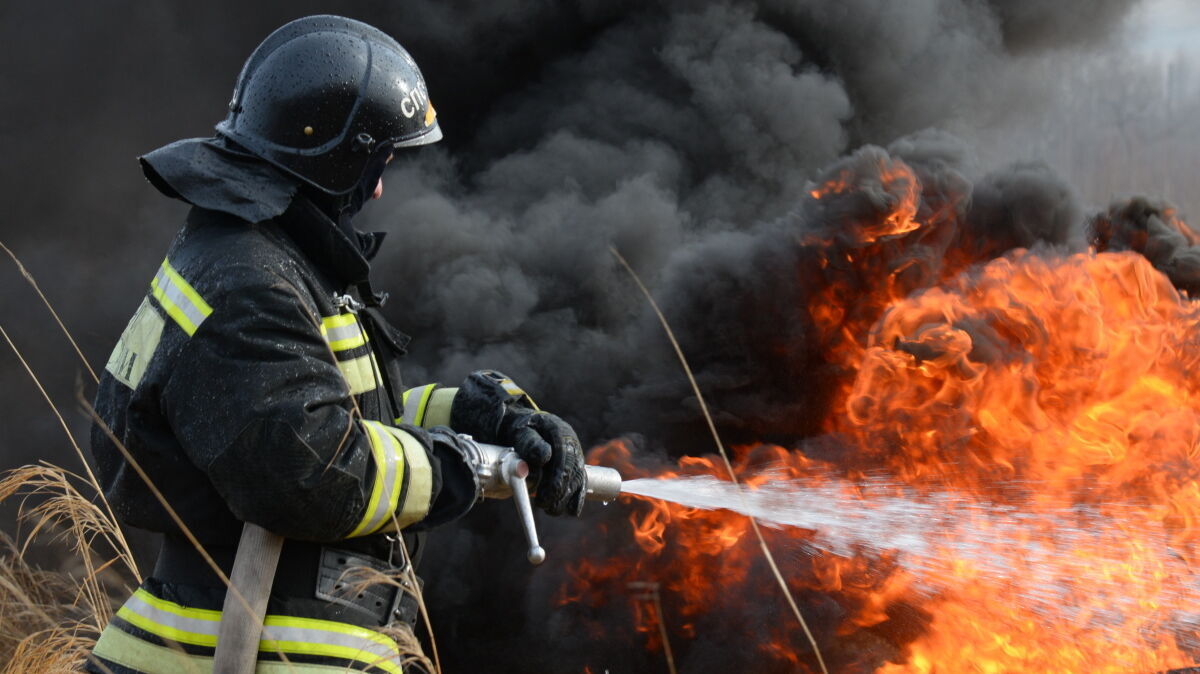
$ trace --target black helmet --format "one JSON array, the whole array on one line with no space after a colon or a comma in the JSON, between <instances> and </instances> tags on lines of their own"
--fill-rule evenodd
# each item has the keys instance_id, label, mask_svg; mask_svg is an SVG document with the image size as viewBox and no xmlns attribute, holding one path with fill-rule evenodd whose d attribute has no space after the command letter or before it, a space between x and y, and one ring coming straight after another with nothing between
<instances>
[{"instance_id":1,"label":"black helmet","mask_svg":"<svg viewBox=\"0 0 1200 674\"><path fill-rule=\"evenodd\" d=\"M326 193L336 195L347 193L357 185L371 157L386 146L405 147L437 142L442 136L423 78L413 58L394 39L368 24L338 16L324 15L298 19L276 30L253 52L241 71L226 119L216 126L217 132L292 175Z\"/></svg>"}]
</instances>

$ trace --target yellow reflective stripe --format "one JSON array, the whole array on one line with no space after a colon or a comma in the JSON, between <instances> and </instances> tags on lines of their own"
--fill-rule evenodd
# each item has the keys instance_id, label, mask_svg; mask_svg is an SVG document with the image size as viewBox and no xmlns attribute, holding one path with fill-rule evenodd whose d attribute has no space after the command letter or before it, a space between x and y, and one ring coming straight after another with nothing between
<instances>
[{"instance_id":1,"label":"yellow reflective stripe","mask_svg":"<svg viewBox=\"0 0 1200 674\"><path fill-rule=\"evenodd\" d=\"M379 645L391 648L395 646L394 640L376 631L350 624L316 619L277 615L268 615L263 623L268 626L300 628L305 629L320 629L329 632L333 632L374 642Z\"/></svg>"},{"instance_id":2,"label":"yellow reflective stripe","mask_svg":"<svg viewBox=\"0 0 1200 674\"><path fill-rule=\"evenodd\" d=\"M133 595L155 608L186 618L214 622L219 622L221 618L221 611L186 607L176 603L156 597L145 589L139 588Z\"/></svg>"},{"instance_id":3,"label":"yellow reflective stripe","mask_svg":"<svg viewBox=\"0 0 1200 674\"><path fill-rule=\"evenodd\" d=\"M367 434L375 468L375 472L370 496L366 506L364 516L347 537L356 537L369 533L372 529L372 523L377 525L379 507L383 496L384 482L383 477L389 461L388 453L374 423L364 420L363 425Z\"/></svg>"},{"instance_id":4,"label":"yellow reflective stripe","mask_svg":"<svg viewBox=\"0 0 1200 674\"><path fill-rule=\"evenodd\" d=\"M358 395L375 389L380 378L377 362L373 353L345 361L338 361L337 365L348 385L351 395Z\"/></svg>"},{"instance_id":5,"label":"yellow reflective stripe","mask_svg":"<svg viewBox=\"0 0 1200 674\"><path fill-rule=\"evenodd\" d=\"M124 330L105 367L116 379L131 389L136 389L147 369L160 342L165 325L165 321L153 307L150 299L146 296Z\"/></svg>"},{"instance_id":6,"label":"yellow reflective stripe","mask_svg":"<svg viewBox=\"0 0 1200 674\"><path fill-rule=\"evenodd\" d=\"M375 467L375 473L370 496L362 519L347 537L355 537L374 533L387 525L398 504L405 471L405 455L399 439L391 433L388 427L378 422L363 420L363 426L367 433Z\"/></svg>"},{"instance_id":7,"label":"yellow reflective stripe","mask_svg":"<svg viewBox=\"0 0 1200 674\"><path fill-rule=\"evenodd\" d=\"M432 470L426 450L418 440L400 429L388 428L389 432L396 436L402 446L409 476L403 502L396 514L396 521L401 529L421 520L428 514L432 499Z\"/></svg>"},{"instance_id":8,"label":"yellow reflective stripe","mask_svg":"<svg viewBox=\"0 0 1200 674\"><path fill-rule=\"evenodd\" d=\"M424 421L427 406L430 398L437 388L437 384L432 384L425 387L420 398L415 418L416 418L415 425L422 425Z\"/></svg>"},{"instance_id":9,"label":"yellow reflective stripe","mask_svg":"<svg viewBox=\"0 0 1200 674\"><path fill-rule=\"evenodd\" d=\"M401 395L401 408L403 409L407 404L412 389L404 391ZM405 419L402 411L402 416L394 419L394 423L398 425L406 423Z\"/></svg>"},{"instance_id":10,"label":"yellow reflective stripe","mask_svg":"<svg viewBox=\"0 0 1200 674\"><path fill-rule=\"evenodd\" d=\"M215 646L217 642L217 632L220 615L219 611L186 608L178 604L157 598L144 589L139 588L118 611L117 615L140 628L181 643L203 646Z\"/></svg>"},{"instance_id":11,"label":"yellow reflective stripe","mask_svg":"<svg viewBox=\"0 0 1200 674\"><path fill-rule=\"evenodd\" d=\"M329 343L331 349L335 352L349 350L364 345L368 340L355 314L348 313L322 318L321 333Z\"/></svg>"},{"instance_id":12,"label":"yellow reflective stripe","mask_svg":"<svg viewBox=\"0 0 1200 674\"><path fill-rule=\"evenodd\" d=\"M348 624L322 620L284 616L267 616L264 622L263 636L258 650L335 657L359 661L395 674L403 674L399 665L398 648L394 640L368 629Z\"/></svg>"},{"instance_id":13,"label":"yellow reflective stripe","mask_svg":"<svg viewBox=\"0 0 1200 674\"><path fill-rule=\"evenodd\" d=\"M396 662L396 656L376 657L364 657L363 650L348 646L339 646L286 641L264 640L260 642L260 650L274 651L279 650L291 654L312 655L342 658L361 662L384 670L393 674L403 674L403 670ZM353 671L342 667L340 671Z\"/></svg>"},{"instance_id":14,"label":"yellow reflective stripe","mask_svg":"<svg viewBox=\"0 0 1200 674\"><path fill-rule=\"evenodd\" d=\"M431 428L437 426L450 426L451 411L454 398L458 391L457 386L447 388L438 388L432 395L426 407L421 425L425 428Z\"/></svg>"},{"instance_id":15,"label":"yellow reflective stripe","mask_svg":"<svg viewBox=\"0 0 1200 674\"><path fill-rule=\"evenodd\" d=\"M117 612L118 616L137 627L154 634L181 643L202 646L215 647L217 642L217 636L186 631L172 626L162 624L135 612L126 606L122 606Z\"/></svg>"},{"instance_id":16,"label":"yellow reflective stripe","mask_svg":"<svg viewBox=\"0 0 1200 674\"><path fill-rule=\"evenodd\" d=\"M93 650L94 655L130 669L143 672L166 671L193 672L207 674L213 671L213 658L209 656L190 655L180 650L166 647L137 638L110 624L103 631ZM254 674L262 674L263 670L261 664Z\"/></svg>"},{"instance_id":17,"label":"yellow reflective stripe","mask_svg":"<svg viewBox=\"0 0 1200 674\"><path fill-rule=\"evenodd\" d=\"M151 282L152 294L171 318L190 336L194 334L204 320L212 313L212 309L193 287L170 266L169 259L165 259Z\"/></svg>"},{"instance_id":18,"label":"yellow reflective stripe","mask_svg":"<svg viewBox=\"0 0 1200 674\"><path fill-rule=\"evenodd\" d=\"M421 426L429 399L438 385L435 383L407 390L402 396L403 411L402 416L402 423L408 423L414 425Z\"/></svg>"},{"instance_id":19,"label":"yellow reflective stripe","mask_svg":"<svg viewBox=\"0 0 1200 674\"><path fill-rule=\"evenodd\" d=\"M93 651L96 656L136 671L149 672L169 671L202 674L210 674L213 670L213 657L188 654L180 650L148 642L129 634L114 626L109 626L104 629ZM341 665L327 665L293 662L288 663L267 660L257 662L253 674L346 674L346 667Z\"/></svg>"},{"instance_id":20,"label":"yellow reflective stripe","mask_svg":"<svg viewBox=\"0 0 1200 674\"><path fill-rule=\"evenodd\" d=\"M357 320L356 315L352 313L345 313L337 315L322 318L322 325L325 330L356 324Z\"/></svg>"},{"instance_id":21,"label":"yellow reflective stripe","mask_svg":"<svg viewBox=\"0 0 1200 674\"><path fill-rule=\"evenodd\" d=\"M353 625L325 620L287 616L267 615L264 624L263 636L259 644L259 651L307 654L350 659L383 669L394 674L401 674L399 648L394 640L375 631ZM137 627L157 636L181 643L215 648L221 612L189 608L155 597L143 589L138 589L117 614ZM102 657L110 657L106 652L115 656L113 660L129 657L117 643L96 651ZM160 671L160 666L154 666L145 671ZM206 633L198 633L186 627L201 629ZM101 639L108 638L109 628Z\"/></svg>"}]
</instances>

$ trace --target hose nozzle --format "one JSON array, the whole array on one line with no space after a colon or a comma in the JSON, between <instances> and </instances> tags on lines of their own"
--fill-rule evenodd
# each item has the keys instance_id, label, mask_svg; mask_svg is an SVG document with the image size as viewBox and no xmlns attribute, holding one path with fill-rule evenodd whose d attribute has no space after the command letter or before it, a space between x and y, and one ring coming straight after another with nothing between
<instances>
[{"instance_id":1,"label":"hose nozzle","mask_svg":"<svg viewBox=\"0 0 1200 674\"><path fill-rule=\"evenodd\" d=\"M499 499L512 497L525 532L528 545L527 559L535 566L545 560L546 553L539 543L526 481L529 471L528 465L518 456L513 448L481 443L466 435L459 435L475 455L471 458L480 482L483 498ZM605 467L586 465L586 500L608 502L615 500L621 491L622 479L618 471Z\"/></svg>"}]
</instances>

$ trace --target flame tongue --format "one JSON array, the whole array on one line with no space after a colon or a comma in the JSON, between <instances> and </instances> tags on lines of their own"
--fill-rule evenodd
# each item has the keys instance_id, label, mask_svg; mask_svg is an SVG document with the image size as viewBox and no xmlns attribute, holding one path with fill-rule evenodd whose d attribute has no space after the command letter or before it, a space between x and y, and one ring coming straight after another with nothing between
<instances>
[{"instance_id":1,"label":"flame tongue","mask_svg":"<svg viewBox=\"0 0 1200 674\"><path fill-rule=\"evenodd\" d=\"M764 444L738 448L736 470L750 488L782 479L800 481L848 512L886 508L899 497L933 506L919 551L901 541L901 526L856 539L843 531L841 547L822 543L840 532L786 527L768 533L785 562L783 572L819 631L824 657L834 671L933 672L1152 672L1195 665L1200 656L1200 311L1140 254L1104 252L1057 256L1017 251L978 267L953 243L964 196L942 195L937 203L922 194L920 175L908 166L877 151L862 154L810 192L808 204L832 222L830 236L850 242L839 249L813 237L800 244L818 249L826 271L875 283L828 283L807 308L828 359L846 371L821 435L799 443L804 453ZM683 643L718 624L737 624L768 614L755 638L760 664L786 670L816 667L796 624L783 618L779 592L765 572L744 516L650 500L637 504L631 522L638 550L577 564L562 600L598 601L619 580L645 579L660 583L664 616L635 601L638 626L652 648L659 648L658 619ZM625 445L613 443L593 450L590 462L616 466L626 476L725 475L717 460L687 456L671 471L640 470ZM916 246L933 253L911 271Z\"/></svg>"}]
</instances>

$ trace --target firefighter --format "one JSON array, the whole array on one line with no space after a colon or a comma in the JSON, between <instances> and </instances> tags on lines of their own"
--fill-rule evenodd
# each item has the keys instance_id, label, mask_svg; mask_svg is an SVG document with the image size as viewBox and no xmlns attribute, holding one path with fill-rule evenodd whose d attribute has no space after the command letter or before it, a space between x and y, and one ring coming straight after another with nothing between
<instances>
[{"instance_id":1,"label":"firefighter","mask_svg":"<svg viewBox=\"0 0 1200 674\"><path fill-rule=\"evenodd\" d=\"M387 296L371 288L368 271L384 235L355 230L352 217L382 190L383 170L395 153L442 138L422 74L409 54L391 36L360 22L336 16L314 16L291 22L271 34L246 61L215 138L177 141L140 158L144 174L162 194L193 206L107 363L97 395L91 445L106 496L124 524L164 534L157 565L102 632L87 667L96 673L210 671L226 588L132 465L139 466L215 562L228 575L243 524L249 521L285 538L259 648L257 671L406 672L397 642L383 633L409 635L418 613L413 595L384 584L351 593L344 592L345 570L359 565L394 574L406 558L419 559L424 531L463 516L479 498L478 482L455 431L515 448L535 470L536 504L551 514L580 514L585 484L580 444L573 430L557 416L540 412L512 379L493 371L475 371L458 387L403 387L398 364L409 340L380 313ZM404 311L402 294L388 308Z\"/></svg>"}]
</instances>

